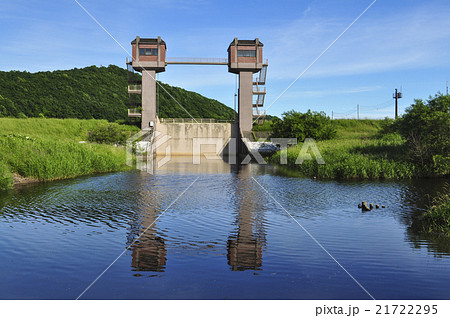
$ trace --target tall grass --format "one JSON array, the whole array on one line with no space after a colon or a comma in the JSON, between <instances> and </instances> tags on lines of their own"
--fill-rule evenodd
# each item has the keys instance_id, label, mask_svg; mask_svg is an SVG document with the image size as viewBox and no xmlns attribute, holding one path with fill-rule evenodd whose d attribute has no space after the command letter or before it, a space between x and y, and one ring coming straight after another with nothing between
<instances>
[{"instance_id":1,"label":"tall grass","mask_svg":"<svg viewBox=\"0 0 450 318\"><path fill-rule=\"evenodd\" d=\"M8 189L12 187L13 183L13 178L8 166L3 162L0 161L0 190L4 189Z\"/></svg>"},{"instance_id":2,"label":"tall grass","mask_svg":"<svg viewBox=\"0 0 450 318\"><path fill-rule=\"evenodd\" d=\"M27 139L15 137L0 137L0 147L2 151L1 157L2 161L8 165L12 171L26 177L32 177L42 180L49 180L61 178L67 178L92 173L105 172L117 170L125 163L125 152L123 148L118 148L109 146L94 144L81 144L70 142L51 140L47 140Z\"/></svg>"},{"instance_id":3,"label":"tall grass","mask_svg":"<svg viewBox=\"0 0 450 318\"><path fill-rule=\"evenodd\" d=\"M99 120L93 119L89 120L71 119L63 119L29 118L25 119L9 118L0 118L0 135L17 134L25 135L30 137L46 139L52 139L56 138L61 141L82 141L87 140L88 132L92 131L97 127L107 125L109 121L103 120ZM121 125L121 130L130 131L137 131L137 127Z\"/></svg>"},{"instance_id":4,"label":"tall grass","mask_svg":"<svg viewBox=\"0 0 450 318\"><path fill-rule=\"evenodd\" d=\"M332 121L333 125L337 130L337 134L336 139L340 140L345 139L357 139L363 137L373 137L379 131L383 124L384 120L376 120L364 119L360 120L352 119L336 119Z\"/></svg>"},{"instance_id":5,"label":"tall grass","mask_svg":"<svg viewBox=\"0 0 450 318\"><path fill-rule=\"evenodd\" d=\"M108 123L102 120L54 119L44 119L38 118L22 119L0 118L0 189L5 189L11 187L13 178L10 173L16 173L24 177L32 177L41 181L68 178L89 174L122 170L128 168L125 164L126 157L125 148L102 144L88 143L79 143L79 141L87 139L88 132L98 126ZM136 128L121 126L121 129L132 131Z\"/></svg>"},{"instance_id":6,"label":"tall grass","mask_svg":"<svg viewBox=\"0 0 450 318\"><path fill-rule=\"evenodd\" d=\"M428 210L422 217L421 222L423 227L426 232L444 234L442 235L450 236L450 185L446 184L444 187L443 192L439 193L432 201L432 205L430 206Z\"/></svg>"},{"instance_id":7,"label":"tall grass","mask_svg":"<svg viewBox=\"0 0 450 318\"><path fill-rule=\"evenodd\" d=\"M299 144L288 149L288 167L297 171L305 177L315 177L325 179L391 179L412 178L420 174L420 169L401 156L404 152L405 142L398 134L391 134L383 136L377 135L382 124L380 120L336 120L332 122L337 130L337 138L316 143L326 164L319 164L314 160L306 160L300 165L295 163L303 144ZM280 153L277 153L269 160L273 163L280 163Z\"/></svg>"}]
</instances>

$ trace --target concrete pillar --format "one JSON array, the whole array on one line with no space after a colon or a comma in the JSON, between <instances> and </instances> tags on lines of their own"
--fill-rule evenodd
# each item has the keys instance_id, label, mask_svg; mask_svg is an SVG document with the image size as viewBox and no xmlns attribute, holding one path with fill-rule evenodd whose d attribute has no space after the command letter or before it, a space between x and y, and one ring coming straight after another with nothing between
<instances>
[{"instance_id":1,"label":"concrete pillar","mask_svg":"<svg viewBox=\"0 0 450 318\"><path fill-rule=\"evenodd\" d=\"M239 71L239 98L238 102L239 120L239 126L241 131L252 131L253 113L253 72L249 71Z\"/></svg>"},{"instance_id":2,"label":"concrete pillar","mask_svg":"<svg viewBox=\"0 0 450 318\"><path fill-rule=\"evenodd\" d=\"M141 129L149 128L149 122L151 121L155 122L156 116L156 75L155 70L143 70L142 73L142 118Z\"/></svg>"}]
</instances>

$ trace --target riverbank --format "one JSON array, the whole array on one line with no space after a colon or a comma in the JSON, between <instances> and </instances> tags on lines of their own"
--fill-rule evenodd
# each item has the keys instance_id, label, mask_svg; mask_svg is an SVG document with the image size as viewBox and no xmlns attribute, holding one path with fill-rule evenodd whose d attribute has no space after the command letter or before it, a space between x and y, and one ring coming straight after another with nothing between
<instances>
[{"instance_id":1,"label":"riverbank","mask_svg":"<svg viewBox=\"0 0 450 318\"><path fill-rule=\"evenodd\" d=\"M89 143L79 143L86 140L89 132L97 127L108 123L104 120L53 119L37 118L21 119L9 118L0 118L0 190L11 188L15 184L33 181L47 181L70 178L91 174L126 170L130 168L125 165L126 152L124 147L117 147L113 145ZM121 129L131 133L138 128L128 126L120 126Z\"/></svg>"},{"instance_id":2,"label":"riverbank","mask_svg":"<svg viewBox=\"0 0 450 318\"><path fill-rule=\"evenodd\" d=\"M446 184L443 189L437 196L433 198L431 206L428 209L423 215L419 216L415 222L414 226L419 228L422 232L435 233L450 237L450 184Z\"/></svg>"},{"instance_id":3,"label":"riverbank","mask_svg":"<svg viewBox=\"0 0 450 318\"><path fill-rule=\"evenodd\" d=\"M303 144L301 143L288 149L288 161L287 168L306 177L325 179L409 179L426 175L420 167L410 162L405 156L406 141L399 135L394 133L381 135L380 131L384 121L380 120L334 120L333 124L337 130L336 138L329 140L315 142L326 164L319 164L314 160L306 160L301 164L295 164ZM280 157L279 152L270 158L270 163L280 163Z\"/></svg>"}]
</instances>

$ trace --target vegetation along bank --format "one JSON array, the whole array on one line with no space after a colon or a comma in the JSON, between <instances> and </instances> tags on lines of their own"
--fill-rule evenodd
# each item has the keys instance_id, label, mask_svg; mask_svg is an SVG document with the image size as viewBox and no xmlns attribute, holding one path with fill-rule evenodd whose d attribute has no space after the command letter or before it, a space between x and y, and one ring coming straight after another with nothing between
<instances>
[{"instance_id":1,"label":"vegetation along bank","mask_svg":"<svg viewBox=\"0 0 450 318\"><path fill-rule=\"evenodd\" d=\"M297 138L300 142L308 138L314 138L325 164L318 164L315 160L304 160L302 164L294 164L302 147L301 143L288 149L288 165L279 167L287 173L308 177L323 179L405 179L425 177L450 177L450 96L438 94L425 101L417 100L407 109L404 115L396 120L360 120L350 119L332 120L323 113L312 112L300 113L293 111L284 113L282 119L275 119L254 130L270 130L270 137ZM445 186L442 192L435 197L425 213L420 214L413 219L413 228L422 232L450 236L450 186ZM280 151L268 159L275 164L280 164ZM311 153L313 159L315 154Z\"/></svg>"},{"instance_id":2,"label":"vegetation along bank","mask_svg":"<svg viewBox=\"0 0 450 318\"><path fill-rule=\"evenodd\" d=\"M275 119L270 123L271 137L297 138L300 143L288 149L288 169L306 177L311 177L325 179L397 179L427 177L444 177L450 175L450 97L439 94L426 101L417 100L408 108L403 116L396 120L387 119L383 120L360 120L350 119L332 120L323 113L309 111L304 114L292 111L283 114L283 119ZM313 138L326 164L319 164L314 160L306 160L301 164L295 164L305 138ZM280 152L270 158L271 162L276 164L280 162Z\"/></svg>"},{"instance_id":3,"label":"vegetation along bank","mask_svg":"<svg viewBox=\"0 0 450 318\"><path fill-rule=\"evenodd\" d=\"M0 190L11 188L14 182L43 181L70 178L82 175L125 170L130 168L125 165L126 149L122 146L127 138L137 131L137 127L109 123L105 120L54 119L36 118L21 119L9 118L0 118Z\"/></svg>"}]
</instances>

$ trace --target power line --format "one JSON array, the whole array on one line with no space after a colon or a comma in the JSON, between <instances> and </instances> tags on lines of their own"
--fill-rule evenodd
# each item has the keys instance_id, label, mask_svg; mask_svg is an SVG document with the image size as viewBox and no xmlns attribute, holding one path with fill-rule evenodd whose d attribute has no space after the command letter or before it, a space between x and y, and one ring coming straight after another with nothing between
<instances>
[{"instance_id":1,"label":"power line","mask_svg":"<svg viewBox=\"0 0 450 318\"><path fill-rule=\"evenodd\" d=\"M347 117L345 116L350 116L356 113L356 111L354 110L350 112L340 113L338 113L334 112L334 115L340 115L342 118L342 116Z\"/></svg>"},{"instance_id":2,"label":"power line","mask_svg":"<svg viewBox=\"0 0 450 318\"><path fill-rule=\"evenodd\" d=\"M383 110L388 109L392 107L392 100L390 99L376 104L368 105L363 105L357 104L356 111L354 108L350 109L350 108L343 110L340 112L336 112L332 111L332 116L333 118L340 117L348 117L354 114L356 114L356 118L359 119L361 118L361 114L366 114L375 113L381 110ZM404 106L399 106L402 107Z\"/></svg>"},{"instance_id":3,"label":"power line","mask_svg":"<svg viewBox=\"0 0 450 318\"><path fill-rule=\"evenodd\" d=\"M393 107L390 105L388 106L377 108L376 107L375 111L386 109Z\"/></svg>"},{"instance_id":4,"label":"power line","mask_svg":"<svg viewBox=\"0 0 450 318\"><path fill-rule=\"evenodd\" d=\"M356 110L348 110L350 111L340 112L334 112L334 114L346 115L350 115L356 112L354 111Z\"/></svg>"},{"instance_id":5,"label":"power line","mask_svg":"<svg viewBox=\"0 0 450 318\"><path fill-rule=\"evenodd\" d=\"M389 100L376 104L367 106L362 105L361 107L360 105L361 108L372 109L379 107L377 106L382 106L388 103L391 103L392 102L390 98Z\"/></svg>"}]
</instances>

